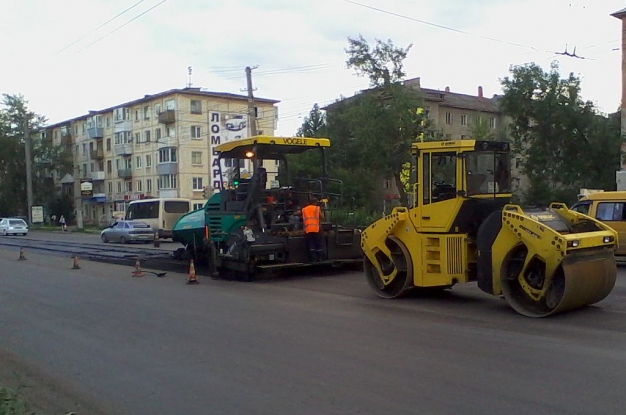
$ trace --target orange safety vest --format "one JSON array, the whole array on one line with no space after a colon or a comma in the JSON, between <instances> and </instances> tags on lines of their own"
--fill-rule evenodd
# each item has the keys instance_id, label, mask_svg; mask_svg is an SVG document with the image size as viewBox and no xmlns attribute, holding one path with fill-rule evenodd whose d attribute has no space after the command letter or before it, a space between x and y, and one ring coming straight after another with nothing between
<instances>
[{"instance_id":1,"label":"orange safety vest","mask_svg":"<svg viewBox=\"0 0 626 415\"><path fill-rule=\"evenodd\" d=\"M305 233L320 232L320 217L321 207L313 205L308 205L302 209L302 215Z\"/></svg>"}]
</instances>

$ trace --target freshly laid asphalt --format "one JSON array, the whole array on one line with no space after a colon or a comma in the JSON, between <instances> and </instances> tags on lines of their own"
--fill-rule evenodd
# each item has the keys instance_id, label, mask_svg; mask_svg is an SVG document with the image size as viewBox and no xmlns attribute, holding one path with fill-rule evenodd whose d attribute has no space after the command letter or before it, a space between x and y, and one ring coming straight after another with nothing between
<instances>
[{"instance_id":1,"label":"freshly laid asphalt","mask_svg":"<svg viewBox=\"0 0 626 415\"><path fill-rule=\"evenodd\" d=\"M0 248L0 347L74 385L78 389L129 414L468 414L624 414L626 409L626 271L620 270L617 286L605 301L580 311L544 319L529 319L513 313L502 300L483 294L472 283L438 295L414 295L406 299L386 301L373 296L360 273L297 277L250 283L212 280L202 277L200 285L185 285L186 274L132 278L132 268L82 261L80 270L72 270L67 258L26 252L27 261L19 261L16 249Z\"/></svg>"}]
</instances>

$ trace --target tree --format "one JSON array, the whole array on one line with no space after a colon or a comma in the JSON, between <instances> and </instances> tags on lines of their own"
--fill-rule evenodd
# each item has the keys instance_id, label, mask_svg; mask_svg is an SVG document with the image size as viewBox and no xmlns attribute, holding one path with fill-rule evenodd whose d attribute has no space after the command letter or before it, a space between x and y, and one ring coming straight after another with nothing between
<instances>
[{"instance_id":1,"label":"tree","mask_svg":"<svg viewBox=\"0 0 626 415\"><path fill-rule=\"evenodd\" d=\"M423 101L418 91L404 86L402 82L404 77L403 62L410 48L398 48L389 39L386 43L376 38L375 45L372 49L363 37L356 39L348 38L349 46L346 50L348 56L346 64L360 75L369 77L372 88L353 98L337 104L328 118L328 132L344 158L348 156L353 165L357 162L371 175L379 176L379 180L385 178L393 178L400 194L400 201L404 206L408 203L403 172L410 160L409 151L411 145L428 127L427 119L423 111Z\"/></svg>"},{"instance_id":2,"label":"tree","mask_svg":"<svg viewBox=\"0 0 626 415\"><path fill-rule=\"evenodd\" d=\"M311 110L308 117L305 117L302 126L297 130L296 136L301 137L324 137L326 133L326 116L319 107L320 106L316 103Z\"/></svg>"},{"instance_id":3,"label":"tree","mask_svg":"<svg viewBox=\"0 0 626 415\"><path fill-rule=\"evenodd\" d=\"M512 75L501 80L504 92L501 102L503 112L511 118L510 132L514 150L522 156L522 171L529 179L530 187L525 195L526 203L546 204L554 200L573 201L580 187L598 187L609 188L608 178L619 168L619 150L621 142L618 125L598 113L591 102L582 100L580 93L580 79L571 74L562 79L555 62L547 72L535 64L511 67L510 71Z\"/></svg>"},{"instance_id":4,"label":"tree","mask_svg":"<svg viewBox=\"0 0 626 415\"><path fill-rule=\"evenodd\" d=\"M27 103L23 96L4 94L0 109L0 215L22 215L27 216L28 212L26 188L26 164L24 146L24 122L28 121L32 144L33 195L35 204L42 204L47 207L54 203L56 196L53 184L53 174L55 170L63 173L71 171L71 157L59 146L54 147L50 137L44 137L37 132L42 130L46 121L44 117L28 110Z\"/></svg>"}]
</instances>

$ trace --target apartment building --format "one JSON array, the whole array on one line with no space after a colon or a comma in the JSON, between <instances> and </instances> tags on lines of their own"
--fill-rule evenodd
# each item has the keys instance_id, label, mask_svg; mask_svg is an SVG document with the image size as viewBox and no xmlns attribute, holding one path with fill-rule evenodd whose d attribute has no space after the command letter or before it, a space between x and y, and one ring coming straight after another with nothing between
<instances>
[{"instance_id":1,"label":"apartment building","mask_svg":"<svg viewBox=\"0 0 626 415\"><path fill-rule=\"evenodd\" d=\"M228 140L248 137L250 128L248 120L248 96L207 91L201 88L185 88L165 91L122 104L48 126L44 133L52 137L53 145L63 145L73 154L74 174L59 178L57 184L61 191L73 194L77 179L81 183L84 220L96 221L117 211L124 211L129 201L152 197L179 197L197 200L197 205L203 203L205 191L218 187L220 178L214 146ZM255 117L259 134L274 135L277 119L276 100L255 98Z\"/></svg>"}]
</instances>

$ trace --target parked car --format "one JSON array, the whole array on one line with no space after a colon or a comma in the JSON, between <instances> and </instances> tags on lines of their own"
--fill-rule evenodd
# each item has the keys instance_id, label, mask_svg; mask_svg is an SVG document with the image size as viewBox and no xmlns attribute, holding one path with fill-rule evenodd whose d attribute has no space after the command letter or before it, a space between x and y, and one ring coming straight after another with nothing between
<instances>
[{"instance_id":1,"label":"parked car","mask_svg":"<svg viewBox=\"0 0 626 415\"><path fill-rule=\"evenodd\" d=\"M246 122L242 115L241 117L237 115L232 118L226 121L225 124L226 129L230 131L239 131L246 127Z\"/></svg>"},{"instance_id":2,"label":"parked car","mask_svg":"<svg viewBox=\"0 0 626 415\"><path fill-rule=\"evenodd\" d=\"M153 241L155 232L146 222L134 220L121 220L105 228L101 233L101 240L105 243L112 241L123 243L138 242L144 242L148 243Z\"/></svg>"},{"instance_id":3,"label":"parked car","mask_svg":"<svg viewBox=\"0 0 626 415\"><path fill-rule=\"evenodd\" d=\"M0 222L0 233L5 236L10 235L21 235L26 236L28 233L28 225L23 219L11 218L3 218Z\"/></svg>"}]
</instances>

